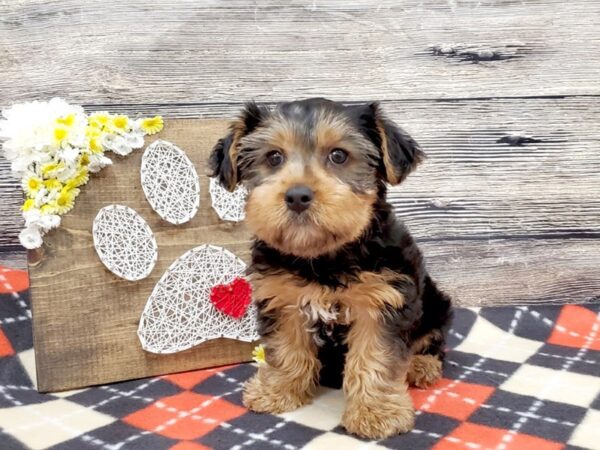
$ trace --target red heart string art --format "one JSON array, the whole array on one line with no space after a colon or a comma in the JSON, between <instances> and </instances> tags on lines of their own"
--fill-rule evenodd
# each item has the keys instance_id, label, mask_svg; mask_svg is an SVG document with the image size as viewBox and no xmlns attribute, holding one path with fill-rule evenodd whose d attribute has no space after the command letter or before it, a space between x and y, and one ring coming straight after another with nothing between
<instances>
[{"instance_id":1,"label":"red heart string art","mask_svg":"<svg viewBox=\"0 0 600 450\"><path fill-rule=\"evenodd\" d=\"M234 318L239 319L244 316L251 301L251 285L244 278L236 277L231 283L216 285L211 288L210 299L216 309Z\"/></svg>"}]
</instances>

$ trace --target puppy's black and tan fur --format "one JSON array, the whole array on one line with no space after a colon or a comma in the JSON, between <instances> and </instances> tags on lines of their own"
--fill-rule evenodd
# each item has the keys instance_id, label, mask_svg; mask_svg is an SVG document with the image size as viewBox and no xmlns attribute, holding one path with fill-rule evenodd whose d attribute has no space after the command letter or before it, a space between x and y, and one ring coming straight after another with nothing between
<instances>
[{"instance_id":1,"label":"puppy's black and tan fur","mask_svg":"<svg viewBox=\"0 0 600 450\"><path fill-rule=\"evenodd\" d=\"M368 438L381 438L412 429L415 414L406 386L428 387L441 377L445 330L451 317L450 299L437 288L425 269L422 255L405 226L395 218L386 199L386 184L399 184L425 157L411 136L384 117L377 103L347 106L321 98L280 104L272 110L249 103L231 127L229 134L218 142L211 156L212 171L231 190L241 181L249 190L245 221L255 236L250 269L267 363L260 366L256 375L245 385L244 402L252 411L278 413L291 410L310 402L319 382L331 385L342 384L347 401L342 423L348 431Z\"/></svg>"}]
</instances>

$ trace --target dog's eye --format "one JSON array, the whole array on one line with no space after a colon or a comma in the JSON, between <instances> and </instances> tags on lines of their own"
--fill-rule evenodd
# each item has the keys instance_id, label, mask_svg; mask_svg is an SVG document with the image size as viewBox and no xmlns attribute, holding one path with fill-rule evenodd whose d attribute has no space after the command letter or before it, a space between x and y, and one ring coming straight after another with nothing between
<instances>
[{"instance_id":1,"label":"dog's eye","mask_svg":"<svg viewBox=\"0 0 600 450\"><path fill-rule=\"evenodd\" d=\"M282 164L284 160L284 157L282 153L278 151L274 150L267 153L266 157L268 164L272 167L276 167Z\"/></svg>"},{"instance_id":2,"label":"dog's eye","mask_svg":"<svg viewBox=\"0 0 600 450\"><path fill-rule=\"evenodd\" d=\"M333 150L332 150L329 155L329 159L332 163L337 164L342 164L346 161L348 157L348 153L345 150L337 148Z\"/></svg>"}]
</instances>

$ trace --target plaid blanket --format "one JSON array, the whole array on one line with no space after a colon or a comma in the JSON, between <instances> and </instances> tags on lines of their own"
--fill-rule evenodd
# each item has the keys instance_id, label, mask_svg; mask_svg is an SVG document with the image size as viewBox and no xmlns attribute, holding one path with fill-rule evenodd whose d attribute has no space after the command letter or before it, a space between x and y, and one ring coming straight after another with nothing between
<instances>
[{"instance_id":1,"label":"plaid blanket","mask_svg":"<svg viewBox=\"0 0 600 450\"><path fill-rule=\"evenodd\" d=\"M458 309L448 344L450 348L442 380L430 390L411 390L418 413L415 429L410 433L376 442L365 441L346 434L339 424L344 402L340 390L322 389L313 403L299 410L277 416L256 414L244 409L241 400L242 383L256 371L253 365L245 364L121 383L56 394L40 394L36 392L27 273L0 267L0 449L45 448L73 450L128 449L171 449L178 450L227 449L396 449L527 449L544 450L557 449L600 448L600 305L581 305Z\"/></svg>"}]
</instances>

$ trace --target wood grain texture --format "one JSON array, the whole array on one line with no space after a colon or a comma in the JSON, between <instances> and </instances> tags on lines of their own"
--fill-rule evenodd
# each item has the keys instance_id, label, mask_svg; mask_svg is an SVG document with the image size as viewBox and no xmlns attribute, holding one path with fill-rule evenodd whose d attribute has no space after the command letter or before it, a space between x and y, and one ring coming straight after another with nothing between
<instances>
[{"instance_id":1,"label":"wood grain texture","mask_svg":"<svg viewBox=\"0 0 600 450\"><path fill-rule=\"evenodd\" d=\"M4 259L3 253L24 251L20 245L18 239L18 234L24 225L24 221L21 214L20 207L23 201L23 194L20 181L13 176L10 170L10 164L2 155L0 158L0 265ZM8 255L6 259L8 263ZM11 267L15 266L7 265Z\"/></svg>"},{"instance_id":2,"label":"wood grain texture","mask_svg":"<svg viewBox=\"0 0 600 450\"><path fill-rule=\"evenodd\" d=\"M41 391L52 391L232 363L251 359L253 344L224 339L207 342L188 351L172 355L153 355L143 351L136 334L141 313L153 287L171 263L188 250L205 242L223 246L247 261L249 253L249 235L242 224L223 223L209 206L208 179L203 173L204 161L217 138L224 134L225 122L172 121L168 122L160 137L183 147L201 175L202 207L194 219L181 226L170 225L154 213L144 197L139 180L139 170L142 151L137 151L113 166L104 170L94 181L94 189L88 189L79 196L73 213L65 216L62 227L47 234L46 245L40 251L30 252L31 292L38 387ZM116 277L103 266L94 250L91 232L93 219L101 207L115 203L130 206L144 218L154 232L159 248L158 261L150 276L140 282L130 282Z\"/></svg>"},{"instance_id":3,"label":"wood grain texture","mask_svg":"<svg viewBox=\"0 0 600 450\"><path fill-rule=\"evenodd\" d=\"M0 266L21 270L27 270L27 253L24 248L19 245L15 245L13 250L6 247L0 249Z\"/></svg>"},{"instance_id":4,"label":"wood grain texture","mask_svg":"<svg viewBox=\"0 0 600 450\"><path fill-rule=\"evenodd\" d=\"M600 281L598 275L600 248L600 239L543 239L513 239L461 240L421 242L420 246L426 256L429 270L440 286L452 296L456 304L478 306L536 304L579 303L600 302Z\"/></svg>"},{"instance_id":5,"label":"wood grain texture","mask_svg":"<svg viewBox=\"0 0 600 450\"><path fill-rule=\"evenodd\" d=\"M337 0L308 0L285 2L260 1L134 0L105 0L101 4L76 0L5 2L0 5L0 58L3 76L0 82L0 102L5 102L60 95L79 103L119 103L130 101L147 104L187 102L229 102L249 98L266 101L312 96L359 100L421 98L599 94L597 46L598 42L597 19L600 14L600 3L591 0L455 1L426 0L341 2Z\"/></svg>"},{"instance_id":6,"label":"wood grain texture","mask_svg":"<svg viewBox=\"0 0 600 450\"><path fill-rule=\"evenodd\" d=\"M446 101L396 101L382 102L388 115L406 128L421 144L429 158L405 183L391 192L389 198L397 214L407 222L415 236L421 240L443 239L538 238L600 237L600 154L597 149L600 138L600 97L588 98L573 97L560 99L501 99ZM0 222L6 231L0 239L0 245L14 246L21 223L15 219L21 199L19 190L12 184L4 202L7 207L0 212ZM142 111L150 115L158 111L169 115L233 117L240 105L215 108L209 105L188 105L188 107L163 110L146 105ZM118 110L136 113L129 105ZM95 189L93 177L86 189ZM0 168L6 172L7 167L5 162Z\"/></svg>"}]
</instances>

